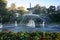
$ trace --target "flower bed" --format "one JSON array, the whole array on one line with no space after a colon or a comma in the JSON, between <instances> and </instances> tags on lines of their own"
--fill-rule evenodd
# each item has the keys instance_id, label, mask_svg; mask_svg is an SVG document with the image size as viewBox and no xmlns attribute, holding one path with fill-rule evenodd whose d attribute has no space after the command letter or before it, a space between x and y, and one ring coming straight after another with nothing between
<instances>
[{"instance_id":1,"label":"flower bed","mask_svg":"<svg viewBox=\"0 0 60 40\"><path fill-rule=\"evenodd\" d=\"M60 40L60 32L54 33L56 32L38 32L34 31L30 32L17 32L17 33L10 31L11 32L6 31L2 31L1 33L0 31L0 40Z\"/></svg>"}]
</instances>

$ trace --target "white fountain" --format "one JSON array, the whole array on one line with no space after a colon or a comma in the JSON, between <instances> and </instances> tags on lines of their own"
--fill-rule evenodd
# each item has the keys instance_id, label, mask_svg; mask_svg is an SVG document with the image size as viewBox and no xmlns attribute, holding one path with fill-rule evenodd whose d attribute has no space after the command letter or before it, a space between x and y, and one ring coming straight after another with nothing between
<instances>
[{"instance_id":1,"label":"white fountain","mask_svg":"<svg viewBox=\"0 0 60 40\"><path fill-rule=\"evenodd\" d=\"M45 22L43 21L42 26L44 29L45 25Z\"/></svg>"},{"instance_id":2,"label":"white fountain","mask_svg":"<svg viewBox=\"0 0 60 40\"><path fill-rule=\"evenodd\" d=\"M43 34L45 38L45 31L44 30L45 26L45 22L43 21L42 25L43 29Z\"/></svg>"},{"instance_id":3,"label":"white fountain","mask_svg":"<svg viewBox=\"0 0 60 40\"><path fill-rule=\"evenodd\" d=\"M18 26L17 21L16 19L15 24L16 28ZM14 13L16 14L16 18L19 17L19 13Z\"/></svg>"},{"instance_id":4,"label":"white fountain","mask_svg":"<svg viewBox=\"0 0 60 40\"><path fill-rule=\"evenodd\" d=\"M27 25L25 25L31 27L35 28L35 24L34 20L30 19Z\"/></svg>"},{"instance_id":5,"label":"white fountain","mask_svg":"<svg viewBox=\"0 0 60 40\"><path fill-rule=\"evenodd\" d=\"M2 28L3 27L2 22L0 23L0 28ZM1 20L2 21L2 17Z\"/></svg>"},{"instance_id":6,"label":"white fountain","mask_svg":"<svg viewBox=\"0 0 60 40\"><path fill-rule=\"evenodd\" d=\"M30 8L26 9L30 11L29 12L28 14L24 14L21 22L19 23L22 24L24 22L22 21L26 19L26 18L30 18L30 21L29 19L27 24L25 24L26 26L35 28L36 27L35 23L36 25L35 21L36 22L34 19L40 18L40 16L36 14L33 14L33 12L35 9L36 8L31 8L31 4L30 3ZM27 21L28 20L26 20L26 21ZM38 25L38 24L37 23L37 25Z\"/></svg>"},{"instance_id":7,"label":"white fountain","mask_svg":"<svg viewBox=\"0 0 60 40\"><path fill-rule=\"evenodd\" d=\"M25 20L25 18L30 18L30 20L28 21L28 23L26 24L26 26L32 27L32 28L35 28L35 21L33 20L34 17L36 19L36 18L39 18L39 15L36 14L32 14L32 10L30 10L28 14L24 14L23 17L22 21ZM22 23L21 21L20 23ZM26 17L24 18L24 17Z\"/></svg>"},{"instance_id":8,"label":"white fountain","mask_svg":"<svg viewBox=\"0 0 60 40\"><path fill-rule=\"evenodd\" d=\"M27 26L35 28L35 24L34 20L30 19L28 23L25 25ZM31 11L30 10L29 14L26 15L31 16L33 15Z\"/></svg>"},{"instance_id":9,"label":"white fountain","mask_svg":"<svg viewBox=\"0 0 60 40\"><path fill-rule=\"evenodd\" d=\"M0 28L4 27L3 26L1 22L0 24Z\"/></svg>"},{"instance_id":10,"label":"white fountain","mask_svg":"<svg viewBox=\"0 0 60 40\"><path fill-rule=\"evenodd\" d=\"M17 21L15 21L15 25L17 28L18 24L17 26Z\"/></svg>"}]
</instances>

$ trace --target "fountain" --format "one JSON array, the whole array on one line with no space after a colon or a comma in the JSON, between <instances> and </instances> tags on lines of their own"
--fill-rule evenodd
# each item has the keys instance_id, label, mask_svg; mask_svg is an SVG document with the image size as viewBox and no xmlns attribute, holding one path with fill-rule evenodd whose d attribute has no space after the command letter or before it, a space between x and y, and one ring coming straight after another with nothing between
<instances>
[{"instance_id":1,"label":"fountain","mask_svg":"<svg viewBox=\"0 0 60 40\"><path fill-rule=\"evenodd\" d=\"M0 22L0 28L4 27L3 26Z\"/></svg>"},{"instance_id":2,"label":"fountain","mask_svg":"<svg viewBox=\"0 0 60 40\"><path fill-rule=\"evenodd\" d=\"M42 20L41 20L39 15L35 14L33 14L33 13L35 9L36 8L31 8L31 2L30 4L30 8L27 8L28 11L29 9L29 13L28 14L24 14L22 17L22 21L21 20L20 24L23 24L29 27L35 28L36 27L40 27L40 25L42 22ZM26 23L26 18L27 19L30 19L28 20L27 21L28 21L27 24L25 23L22 23L25 21ZM37 22L37 20L39 20L40 18L40 23Z\"/></svg>"},{"instance_id":3,"label":"fountain","mask_svg":"<svg viewBox=\"0 0 60 40\"><path fill-rule=\"evenodd\" d=\"M44 29L45 25L45 22L43 21L42 26Z\"/></svg>"},{"instance_id":4,"label":"fountain","mask_svg":"<svg viewBox=\"0 0 60 40\"><path fill-rule=\"evenodd\" d=\"M15 21L15 26L17 27L18 26L17 21L17 19ZM15 13L16 17L17 18L19 17L19 13Z\"/></svg>"},{"instance_id":5,"label":"fountain","mask_svg":"<svg viewBox=\"0 0 60 40\"><path fill-rule=\"evenodd\" d=\"M33 12L32 9L30 9L28 14L25 14L21 17L23 17L22 21L19 23L22 24L25 20L26 19L30 19L26 21L28 21L27 25L25 22L25 24L26 26L34 28L38 26L39 26L41 25L37 22L35 21L41 18L40 17L40 16L36 14L31 13ZM42 21L41 19L40 21ZM36 23L37 23L37 24L36 25Z\"/></svg>"},{"instance_id":6,"label":"fountain","mask_svg":"<svg viewBox=\"0 0 60 40\"><path fill-rule=\"evenodd\" d=\"M15 27L19 26L17 25L17 21L15 21Z\"/></svg>"},{"instance_id":7,"label":"fountain","mask_svg":"<svg viewBox=\"0 0 60 40\"><path fill-rule=\"evenodd\" d=\"M25 26L34 27L35 29L35 24L34 20L30 19L32 20L29 20L28 24Z\"/></svg>"},{"instance_id":8,"label":"fountain","mask_svg":"<svg viewBox=\"0 0 60 40\"><path fill-rule=\"evenodd\" d=\"M2 28L3 27L2 22L2 17L1 19L0 28Z\"/></svg>"}]
</instances>

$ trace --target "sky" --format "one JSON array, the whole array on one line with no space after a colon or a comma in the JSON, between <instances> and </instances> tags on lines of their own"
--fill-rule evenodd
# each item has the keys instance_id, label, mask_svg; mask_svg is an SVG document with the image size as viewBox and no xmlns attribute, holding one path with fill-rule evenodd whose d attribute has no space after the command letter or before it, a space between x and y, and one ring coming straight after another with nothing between
<instances>
[{"instance_id":1,"label":"sky","mask_svg":"<svg viewBox=\"0 0 60 40\"><path fill-rule=\"evenodd\" d=\"M53 5L57 7L59 4L60 6L60 0L7 0L7 6L10 7L11 5L11 3L15 3L16 5L16 7L23 6L23 7L28 8L30 7L30 2L32 7L33 7L37 4L39 4L41 6L46 6L47 8L51 5Z\"/></svg>"}]
</instances>

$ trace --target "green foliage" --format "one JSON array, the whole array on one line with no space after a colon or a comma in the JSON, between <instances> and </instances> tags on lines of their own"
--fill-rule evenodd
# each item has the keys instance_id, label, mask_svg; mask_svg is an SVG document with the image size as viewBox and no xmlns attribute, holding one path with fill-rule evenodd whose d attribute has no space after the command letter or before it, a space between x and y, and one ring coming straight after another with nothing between
<instances>
[{"instance_id":1,"label":"green foliage","mask_svg":"<svg viewBox=\"0 0 60 40\"><path fill-rule=\"evenodd\" d=\"M60 22L60 11L55 9L57 8L54 6L50 6L47 10L49 18L50 18L52 22Z\"/></svg>"},{"instance_id":2,"label":"green foliage","mask_svg":"<svg viewBox=\"0 0 60 40\"><path fill-rule=\"evenodd\" d=\"M40 12L41 14L40 9L35 9L33 13L34 14L40 14Z\"/></svg>"},{"instance_id":3,"label":"green foliage","mask_svg":"<svg viewBox=\"0 0 60 40\"><path fill-rule=\"evenodd\" d=\"M0 40L44 40L42 39L51 40L59 40L60 38L60 32L55 32L57 33L53 32L44 32L46 33L42 32L33 31L31 32L16 32L18 33L13 32L9 31L11 32L6 31L2 31L1 33L0 31Z\"/></svg>"},{"instance_id":4,"label":"green foliage","mask_svg":"<svg viewBox=\"0 0 60 40\"><path fill-rule=\"evenodd\" d=\"M0 0L0 16L2 17L2 21L3 23L6 19L6 22L8 20L7 16L8 18L7 14L6 5L6 0Z\"/></svg>"}]
</instances>

